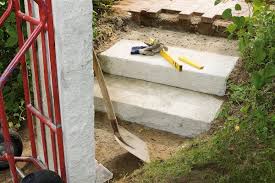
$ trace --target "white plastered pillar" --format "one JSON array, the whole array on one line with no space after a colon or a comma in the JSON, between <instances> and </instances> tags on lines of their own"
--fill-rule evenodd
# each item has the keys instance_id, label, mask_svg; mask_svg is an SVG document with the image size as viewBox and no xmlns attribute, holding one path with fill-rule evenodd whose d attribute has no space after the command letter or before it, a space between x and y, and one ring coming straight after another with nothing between
<instances>
[{"instance_id":1,"label":"white plastered pillar","mask_svg":"<svg viewBox=\"0 0 275 183\"><path fill-rule=\"evenodd\" d=\"M78 1L72 0L52 0L55 31L56 56L59 88L61 115L64 143L66 170L68 183L102 183L111 179L113 174L101 164L97 163L95 159L94 124L93 87L92 48L92 0L82 0ZM48 117L46 97L46 93L44 81L42 58L41 38L38 36L37 45L39 76L41 84L40 87L43 109L43 114ZM41 127L38 119L35 119L36 133L37 135L36 140L38 153L38 157L41 161L45 162L43 151L41 132ZM46 137L48 153L49 169L54 170L50 133L49 129L46 127ZM39 18L38 8L34 1L30 1L34 4L32 11L35 18ZM34 106L38 107L35 84L33 80ZM31 59L32 76L34 76L34 70L32 56ZM25 0L26 14L28 11L27 4L27 0ZM30 33L30 28L28 24L28 30ZM48 39L46 34L46 40Z\"/></svg>"},{"instance_id":2,"label":"white plastered pillar","mask_svg":"<svg viewBox=\"0 0 275 183\"><path fill-rule=\"evenodd\" d=\"M55 34L56 56L58 77L61 115L63 134L66 170L68 183L91 183L96 182L95 140L94 139L94 122L93 87L94 81L92 59L92 0L52 0L54 22ZM44 162L43 150L41 141L40 125L36 119L37 144L38 156ZM53 164L50 133L46 127L46 134L49 162L49 168L53 170ZM43 84L41 86L41 94L44 109L47 109L45 88ZM42 61L41 44L41 39L38 37L38 56L40 61ZM43 81L43 63L38 63L39 65L41 84ZM35 17L39 18L38 13L38 8L34 2L33 12ZM35 102L35 106L37 106L35 87L33 84ZM47 116L47 111L44 110L43 114Z\"/></svg>"},{"instance_id":3,"label":"white plastered pillar","mask_svg":"<svg viewBox=\"0 0 275 183\"><path fill-rule=\"evenodd\" d=\"M92 0L52 0L55 34L56 55L60 101L61 116L63 133L66 166L67 178L69 183L92 183L96 181L94 128L94 117L93 94L93 82L92 53Z\"/></svg>"}]
</instances>

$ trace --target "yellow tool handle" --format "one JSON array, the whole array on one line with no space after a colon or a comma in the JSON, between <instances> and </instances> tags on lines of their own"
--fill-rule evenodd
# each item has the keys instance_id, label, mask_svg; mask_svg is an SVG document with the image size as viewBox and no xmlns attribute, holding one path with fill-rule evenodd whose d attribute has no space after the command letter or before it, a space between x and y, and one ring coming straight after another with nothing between
<instances>
[{"instance_id":1,"label":"yellow tool handle","mask_svg":"<svg viewBox=\"0 0 275 183\"><path fill-rule=\"evenodd\" d=\"M179 60L191 66L200 70L201 70L205 67L201 65L197 63L196 63L193 61L192 61L189 59L185 57L181 56L180 58L179 56Z\"/></svg>"},{"instance_id":2,"label":"yellow tool handle","mask_svg":"<svg viewBox=\"0 0 275 183\"><path fill-rule=\"evenodd\" d=\"M177 71L181 72L182 70L182 65L176 62L166 51L162 50L160 51L160 55L174 67Z\"/></svg>"}]
</instances>

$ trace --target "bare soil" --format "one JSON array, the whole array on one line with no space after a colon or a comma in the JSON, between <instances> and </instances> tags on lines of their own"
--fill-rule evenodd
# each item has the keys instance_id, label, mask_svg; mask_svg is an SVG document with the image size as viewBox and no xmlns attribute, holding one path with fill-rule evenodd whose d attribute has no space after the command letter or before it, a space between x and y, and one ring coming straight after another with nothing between
<instances>
[{"instance_id":1,"label":"bare soil","mask_svg":"<svg viewBox=\"0 0 275 183\"><path fill-rule=\"evenodd\" d=\"M236 40L228 40L227 38L217 37L202 35L197 33L181 32L174 31L158 28L139 26L131 22L126 15L121 17L120 13L119 15L110 17L105 17L100 21L98 26L102 32L100 41L97 41L96 47L99 52L106 50L116 42L122 39L137 40L145 41L151 37L158 39L165 44L169 46L173 46L187 48L202 51L212 52L215 53L232 56L238 56L238 49L237 51L238 44Z\"/></svg>"},{"instance_id":2,"label":"bare soil","mask_svg":"<svg viewBox=\"0 0 275 183\"><path fill-rule=\"evenodd\" d=\"M95 119L95 123L96 149L96 159L112 172L113 172L114 176L114 181L118 180L131 173L135 170L139 168L143 165L142 161L130 154L125 150L121 148L115 140L107 117L104 113L96 113ZM181 147L183 143L189 140L176 135L148 128L137 124L120 121L120 124L132 133L136 135L146 142L148 146L150 152L151 160L164 160L168 158Z\"/></svg>"},{"instance_id":3,"label":"bare soil","mask_svg":"<svg viewBox=\"0 0 275 183\"><path fill-rule=\"evenodd\" d=\"M120 147L118 143L115 141L107 116L103 113L96 113L95 118L95 128L96 150L96 159L107 168L114 174L114 179L111 181L116 181L126 176L142 166L143 166L143 162L138 159ZM146 142L150 151L150 155L152 160L164 160L168 158L176 151L180 148L182 144L189 140L178 136L164 132L147 128L137 124L120 121L120 125L121 125L131 132L138 136ZM29 142L28 131L25 126L20 132L20 134L24 143L24 150L23 155L27 156L31 154L31 151ZM9 170L0 173L0 183L11 183L10 175ZM23 172L30 172L34 170L32 166L21 163L17 165L25 171Z\"/></svg>"}]
</instances>

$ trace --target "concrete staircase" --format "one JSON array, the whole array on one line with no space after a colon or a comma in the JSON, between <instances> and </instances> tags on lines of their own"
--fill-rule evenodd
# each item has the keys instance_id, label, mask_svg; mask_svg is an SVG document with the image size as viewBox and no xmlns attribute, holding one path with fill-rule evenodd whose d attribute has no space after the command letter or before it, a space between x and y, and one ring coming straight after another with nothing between
<instances>
[{"instance_id":1,"label":"concrete staircase","mask_svg":"<svg viewBox=\"0 0 275 183\"><path fill-rule=\"evenodd\" d=\"M122 40L100 55L101 64L103 69L106 73L106 80L115 109L118 117L124 120L141 124L150 127L189 137L193 137L209 129L212 121L214 120L223 102L220 98L213 95L224 96L226 88L226 82L238 59L237 57L226 56L180 48L169 47L169 53L177 59L178 56L185 56L205 66L204 70L198 70L183 63L183 72L177 72L171 65L158 55L154 57L137 55L130 55L131 46L138 46L144 44L138 41ZM95 109L98 111L105 111L99 87L95 82Z\"/></svg>"}]
</instances>

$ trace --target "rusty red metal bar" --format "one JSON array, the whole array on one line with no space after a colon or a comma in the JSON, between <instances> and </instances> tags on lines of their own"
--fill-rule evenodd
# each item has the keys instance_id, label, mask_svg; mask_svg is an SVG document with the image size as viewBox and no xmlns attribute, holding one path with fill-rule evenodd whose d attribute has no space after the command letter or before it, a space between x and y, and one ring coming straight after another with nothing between
<instances>
[{"instance_id":1,"label":"rusty red metal bar","mask_svg":"<svg viewBox=\"0 0 275 183\"><path fill-rule=\"evenodd\" d=\"M66 183L66 177L64 151L62 134L60 108L59 99L57 73L56 58L55 43L54 28L52 12L52 4L51 0L27 0L27 13L20 12L20 0L8 0L8 4L7 9L1 17L0 20L0 26L2 26L13 10L15 12L16 18L16 26L17 30L19 51L18 52L1 75L0 80L0 120L4 138L5 149L6 151L4 156L0 157L0 161L8 161L12 178L14 183L18 183L19 182L16 165L16 162L26 162L33 163L37 169L45 169L49 168L49 162L46 133L46 128L50 129L50 135L51 151L53 154L53 160L54 170L61 175L62 180ZM3 93L5 85L15 69L19 67L20 64L24 91L24 97L26 108L27 118L27 122L32 153L29 157L14 157L12 151L12 144L8 124ZM36 102L31 101L30 88L26 59L25 55L29 50L32 54L33 76L32 74L35 90L35 94L37 106L32 105ZM35 123L34 118L40 125L41 141L43 149L43 153L45 164L43 164L37 159L36 138L34 130ZM22 29L22 24L24 20L29 24L30 32L28 37L25 41ZM35 2L38 6L39 19L34 17L32 11ZM46 98L46 104L43 104L41 87L44 86ZM39 50L37 48L38 42L41 48L42 60L38 55ZM43 66L43 77L38 69Z\"/></svg>"},{"instance_id":2,"label":"rusty red metal bar","mask_svg":"<svg viewBox=\"0 0 275 183\"><path fill-rule=\"evenodd\" d=\"M37 100L39 111L42 111L43 109L42 104L42 100L39 82L39 78L38 63L38 59L36 47L34 43L32 45L32 53L34 76L36 92ZM44 149L43 153L45 162L47 166L48 167L49 167L48 158L48 152L47 145L45 128L45 124L43 124L40 120L40 127L42 142L43 149ZM28 5L28 12L31 18L33 15L32 9L33 5L30 0L27 1ZM34 31L34 27L31 23L30 25L30 31L31 33Z\"/></svg>"},{"instance_id":3,"label":"rusty red metal bar","mask_svg":"<svg viewBox=\"0 0 275 183\"><path fill-rule=\"evenodd\" d=\"M24 162L33 163L35 167L39 170L40 169L47 169L47 167L40 161L32 157L14 157L15 162ZM7 159L7 154L2 157L0 157L0 161L6 161Z\"/></svg>"},{"instance_id":4,"label":"rusty red metal bar","mask_svg":"<svg viewBox=\"0 0 275 183\"><path fill-rule=\"evenodd\" d=\"M63 154L61 155L63 156L59 156L59 161L60 167L61 177L64 181L66 178L65 163L64 152L64 148L62 136L61 120L60 107L59 95L57 77L58 79L57 72L56 56L55 45L55 41L54 28L52 10L52 4L51 0L46 0L46 4L48 5L48 36L50 53L51 73L53 74L51 75L53 92L54 106L55 119L54 120L57 127L57 133L56 131L57 137L57 141L59 149Z\"/></svg>"},{"instance_id":5,"label":"rusty red metal bar","mask_svg":"<svg viewBox=\"0 0 275 183\"><path fill-rule=\"evenodd\" d=\"M41 22L37 19L29 16L25 16L27 15L25 14L20 11L16 13L18 14L17 15L24 20L32 24L33 25L37 25Z\"/></svg>"},{"instance_id":6,"label":"rusty red metal bar","mask_svg":"<svg viewBox=\"0 0 275 183\"><path fill-rule=\"evenodd\" d=\"M33 115L35 115L40 121L46 125L54 132L56 132L56 125L54 125L52 121L48 118L44 116L41 112L38 111L40 110L35 109L32 105L28 105L27 107Z\"/></svg>"}]
</instances>

